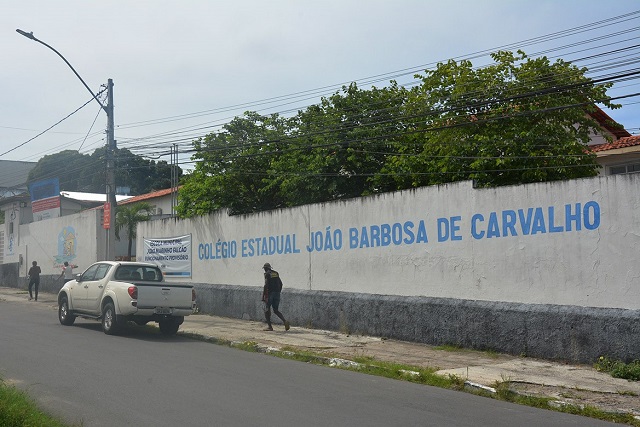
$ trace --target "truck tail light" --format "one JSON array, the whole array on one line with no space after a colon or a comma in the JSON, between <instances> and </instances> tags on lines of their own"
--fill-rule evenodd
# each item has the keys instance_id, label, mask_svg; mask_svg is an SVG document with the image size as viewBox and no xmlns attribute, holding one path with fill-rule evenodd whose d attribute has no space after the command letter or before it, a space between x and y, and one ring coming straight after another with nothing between
<instances>
[{"instance_id":1,"label":"truck tail light","mask_svg":"<svg viewBox=\"0 0 640 427\"><path fill-rule=\"evenodd\" d=\"M128 293L131 298L135 300L137 300L138 296L138 290L136 286L130 286L128 289Z\"/></svg>"},{"instance_id":2,"label":"truck tail light","mask_svg":"<svg viewBox=\"0 0 640 427\"><path fill-rule=\"evenodd\" d=\"M196 301L196 292L194 288L192 288L192 301Z\"/></svg>"}]
</instances>

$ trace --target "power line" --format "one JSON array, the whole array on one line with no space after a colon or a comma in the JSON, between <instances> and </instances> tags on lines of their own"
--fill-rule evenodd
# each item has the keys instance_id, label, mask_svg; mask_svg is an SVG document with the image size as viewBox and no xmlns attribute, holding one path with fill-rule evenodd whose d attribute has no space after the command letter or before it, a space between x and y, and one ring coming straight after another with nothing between
<instances>
[{"instance_id":1,"label":"power line","mask_svg":"<svg viewBox=\"0 0 640 427\"><path fill-rule=\"evenodd\" d=\"M133 151L142 152L146 151L153 155L158 156L163 148L168 151L168 144L178 143L184 146L189 142L204 137L204 132L224 126L225 122L219 121L214 126L209 123L193 126L140 138L119 138L121 145L129 147ZM634 20L639 17L640 11L635 11L630 13L574 28L499 47L470 54L457 58L476 59L492 51L516 47L523 47L566 37L572 36ZM271 105L276 102L281 102L280 107L293 104L303 99L313 99L322 93L326 94L328 89L335 90L336 85L332 85L287 95L269 98L251 103L237 104L233 106L169 117L170 121L177 121L173 119L191 118L195 115L231 111L235 108L255 105L260 106ZM357 80L363 84L372 84L390 78L406 76L424 69L433 63L377 75ZM560 49L565 49L569 46L573 47L612 38L612 34L593 38L581 42L554 48L554 52ZM625 63L607 61L601 68L602 72L607 68L625 66L635 63L636 58L632 58ZM129 125L161 124L163 119L155 119L147 122L136 122L118 126L122 129ZM617 54L623 49L616 49L600 54L612 56ZM593 60L593 54L584 58L577 59L572 62ZM622 30L615 33L616 36L627 34L628 30ZM633 50L636 46L630 46L623 48L626 52ZM333 129L333 132L345 131L345 128ZM615 43L609 43L598 47L608 46ZM474 93L473 96L481 96L481 93ZM297 109L290 109L283 112L291 112ZM617 82L622 80L608 80ZM412 82L408 86L416 84Z\"/></svg>"},{"instance_id":2,"label":"power line","mask_svg":"<svg viewBox=\"0 0 640 427\"><path fill-rule=\"evenodd\" d=\"M94 99L91 99L80 107L75 110L48 128L26 141L4 152L5 153L0 153L0 157L5 155L25 145L34 140L61 123L79 111L91 102Z\"/></svg>"},{"instance_id":3,"label":"power line","mask_svg":"<svg viewBox=\"0 0 640 427\"><path fill-rule=\"evenodd\" d=\"M436 65L436 61L429 63L394 71L354 80L274 97L224 107L157 119L122 124L118 127L125 130L128 126L163 123L163 120L174 121L178 119L197 117L214 113L225 112L255 106L262 106L268 103L294 99L298 97L307 97L311 94L315 97L332 93L341 87L355 81L365 85L388 80L402 76L411 75ZM494 51L519 49L528 46L586 32L593 31L639 18L640 11L635 11L625 14L569 29L508 44L452 58L456 60L469 59L476 59ZM599 38L611 37L610 34Z\"/></svg>"}]
</instances>

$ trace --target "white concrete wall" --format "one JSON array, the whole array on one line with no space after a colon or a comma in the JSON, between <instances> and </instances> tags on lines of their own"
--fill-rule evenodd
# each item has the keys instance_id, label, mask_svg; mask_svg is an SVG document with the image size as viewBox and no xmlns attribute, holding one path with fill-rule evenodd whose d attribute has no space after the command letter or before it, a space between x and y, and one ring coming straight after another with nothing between
<instances>
[{"instance_id":1,"label":"white concrete wall","mask_svg":"<svg viewBox=\"0 0 640 427\"><path fill-rule=\"evenodd\" d=\"M104 239L100 221L99 210L88 210L73 215L45 220L20 226L20 245L17 252L23 257L23 263L20 268L20 275L25 277L34 259L40 265L43 275L54 275L60 273L62 264L66 261L79 266L77 272L81 272L91 264L103 258L101 254L104 253ZM4 262L17 262L20 255L16 254L15 258Z\"/></svg>"},{"instance_id":2,"label":"white concrete wall","mask_svg":"<svg viewBox=\"0 0 640 427\"><path fill-rule=\"evenodd\" d=\"M156 197L152 199L147 200L152 206L156 208L160 208L163 212L159 215L171 215L171 194L170 194L159 197Z\"/></svg>"},{"instance_id":3,"label":"white concrete wall","mask_svg":"<svg viewBox=\"0 0 640 427\"><path fill-rule=\"evenodd\" d=\"M262 284L262 264L269 261L281 274L285 285L291 288L409 296L447 297L459 299L640 309L640 263L638 259L640 244L640 176L635 174L487 189L473 189L470 182L465 182L386 194L371 197L233 217L221 212L205 217L186 220L168 219L139 224L138 228L137 259L142 260L143 238L163 238L192 234L193 270L192 282L254 286ZM269 249L269 241L281 241L280 253Z\"/></svg>"}]
</instances>

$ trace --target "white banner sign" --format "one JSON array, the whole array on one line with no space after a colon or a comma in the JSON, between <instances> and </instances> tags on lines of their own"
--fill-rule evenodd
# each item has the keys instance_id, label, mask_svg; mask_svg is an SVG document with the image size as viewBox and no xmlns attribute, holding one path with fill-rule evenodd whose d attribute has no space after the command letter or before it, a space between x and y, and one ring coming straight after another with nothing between
<instances>
[{"instance_id":1,"label":"white banner sign","mask_svg":"<svg viewBox=\"0 0 640 427\"><path fill-rule=\"evenodd\" d=\"M191 277L192 273L192 241L191 234L183 236L168 238L144 238L144 252L143 261L153 263L159 266L163 273L167 277Z\"/></svg>"}]
</instances>

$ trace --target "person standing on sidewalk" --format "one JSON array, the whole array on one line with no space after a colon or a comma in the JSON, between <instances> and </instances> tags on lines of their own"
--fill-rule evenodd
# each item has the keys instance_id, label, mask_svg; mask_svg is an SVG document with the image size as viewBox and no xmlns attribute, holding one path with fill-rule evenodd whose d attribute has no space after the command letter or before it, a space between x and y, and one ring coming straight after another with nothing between
<instances>
[{"instance_id":1,"label":"person standing on sidewalk","mask_svg":"<svg viewBox=\"0 0 640 427\"><path fill-rule=\"evenodd\" d=\"M36 261L32 261L32 266L28 272L29 282L28 286L29 296L29 300L33 299L32 287L33 288L35 284L35 302L38 298L38 292L40 280L40 276L41 270L40 266L38 266Z\"/></svg>"},{"instance_id":2,"label":"person standing on sidewalk","mask_svg":"<svg viewBox=\"0 0 640 427\"><path fill-rule=\"evenodd\" d=\"M76 265L70 265L66 260L62 269L62 270L61 274L58 279L63 277L64 275L64 283L66 283L71 280L73 280L73 269L79 267Z\"/></svg>"},{"instance_id":3,"label":"person standing on sidewalk","mask_svg":"<svg viewBox=\"0 0 640 427\"><path fill-rule=\"evenodd\" d=\"M287 332L290 328L290 324L279 310L280 297L282 288L283 285L278 272L272 269L270 263L265 263L263 267L265 283L263 289L262 300L265 304L265 316L268 327L267 325L266 331L273 331L271 320L271 309L273 306L273 311L283 322Z\"/></svg>"}]
</instances>

